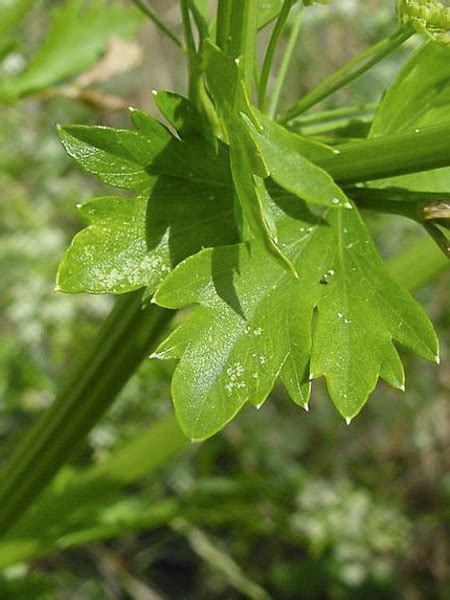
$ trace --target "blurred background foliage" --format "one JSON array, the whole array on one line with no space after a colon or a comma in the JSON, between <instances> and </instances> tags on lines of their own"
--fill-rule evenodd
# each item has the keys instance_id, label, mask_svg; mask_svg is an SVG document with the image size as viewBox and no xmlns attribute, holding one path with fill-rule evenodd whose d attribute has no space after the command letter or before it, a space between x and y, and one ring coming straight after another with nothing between
<instances>
[{"instance_id":1,"label":"blurred background foliage","mask_svg":"<svg viewBox=\"0 0 450 600\"><path fill-rule=\"evenodd\" d=\"M348 428L317 385L309 414L298 410L279 387L261 411L246 409L221 433L200 446L185 442L173 421L170 397L171 364L147 360L100 424L92 432L83 449L0 546L0 599L25 599L251 599L450 598L450 405L450 339L449 270L415 295L426 305L440 336L443 360L440 368L406 356L407 392L404 396L381 384L362 414ZM87 2L92 18L81 20L74 17L63 38L81 41L89 26L102 41L74 66L52 67L50 76L26 65L48 34L53 11L76 7L76 2L16 2L25 16L1 46L0 86L0 258L0 462L6 461L20 434L52 400L65 375L91 340L114 300L103 296L66 296L53 291L57 263L74 233L82 227L75 207L99 192L99 185L79 171L59 145L55 124L73 122L128 127L126 106L133 105L153 112L150 89L186 90L183 56L126 2ZM336 0L329 7L317 6L308 10L282 99L287 105L358 52L393 29L394 2L387 0ZM416 42L412 41L378 67L328 101L322 108L375 103ZM415 226L399 218L367 216L382 253L389 258L420 235ZM149 3L177 32L181 30L177 1L160 0ZM346 122L342 136L363 136L364 121ZM112 9L122 11L102 27L92 22ZM34 78L45 80L44 88L30 82ZM63 43L55 33L55 49Z\"/></svg>"}]
</instances>

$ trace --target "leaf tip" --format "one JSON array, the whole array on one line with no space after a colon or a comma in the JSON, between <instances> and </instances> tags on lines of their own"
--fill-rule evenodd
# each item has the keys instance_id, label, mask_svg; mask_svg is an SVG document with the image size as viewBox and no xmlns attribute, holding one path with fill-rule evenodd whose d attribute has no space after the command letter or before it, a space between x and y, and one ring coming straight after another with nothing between
<instances>
[{"instance_id":1,"label":"leaf tip","mask_svg":"<svg viewBox=\"0 0 450 600\"><path fill-rule=\"evenodd\" d=\"M309 405L310 404L306 403L301 407L307 412L309 412Z\"/></svg>"},{"instance_id":2,"label":"leaf tip","mask_svg":"<svg viewBox=\"0 0 450 600\"><path fill-rule=\"evenodd\" d=\"M435 360L436 364L440 365L441 361L440 355L438 353L435 357Z\"/></svg>"},{"instance_id":3,"label":"leaf tip","mask_svg":"<svg viewBox=\"0 0 450 600\"><path fill-rule=\"evenodd\" d=\"M352 417L345 417L346 424L349 426L350 425L352 421Z\"/></svg>"},{"instance_id":4,"label":"leaf tip","mask_svg":"<svg viewBox=\"0 0 450 600\"><path fill-rule=\"evenodd\" d=\"M54 291L57 292L61 292L62 290L61 286L58 284L57 283L54 287Z\"/></svg>"}]
</instances>

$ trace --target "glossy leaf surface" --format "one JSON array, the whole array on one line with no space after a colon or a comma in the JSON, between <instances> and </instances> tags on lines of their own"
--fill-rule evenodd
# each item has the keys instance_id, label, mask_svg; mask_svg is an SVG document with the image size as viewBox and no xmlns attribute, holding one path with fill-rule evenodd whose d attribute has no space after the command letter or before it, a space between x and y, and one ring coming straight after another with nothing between
<instances>
[{"instance_id":1,"label":"glossy leaf surface","mask_svg":"<svg viewBox=\"0 0 450 600\"><path fill-rule=\"evenodd\" d=\"M81 213L90 224L75 237L60 265L57 283L59 289L66 292L121 293L145 286L150 294L169 271L181 260L205 247L233 243L240 239L233 215L233 194L227 162L223 158L224 149L218 146L217 155L204 139L195 136L188 142L177 140L159 123L141 111L132 111L132 117L138 132L98 127L71 126L61 129L61 138L68 152L88 171L96 175L108 184L138 192L136 198L120 197L107 197L95 199L81 207ZM189 136L193 128L188 128Z\"/></svg>"},{"instance_id":2,"label":"glossy leaf surface","mask_svg":"<svg viewBox=\"0 0 450 600\"><path fill-rule=\"evenodd\" d=\"M273 261L266 261L261 244L257 242L203 251L179 265L166 279L156 293L156 302L162 306L177 308L195 303L201 305L157 350L156 356L163 358L181 358L173 379L173 395L179 421L187 435L194 439L204 439L222 428L246 402L261 406L280 373L289 392L298 404L308 405L310 378L325 377L331 397L343 416L350 419L359 412L380 376L396 387L404 388L403 370L393 340L405 345L426 359L434 360L437 354L437 341L431 325L421 308L388 274L357 211L345 209L326 209L314 214L296 198L277 189L273 194L276 199L274 211L283 249L295 265L299 276L297 281Z\"/></svg>"}]
</instances>

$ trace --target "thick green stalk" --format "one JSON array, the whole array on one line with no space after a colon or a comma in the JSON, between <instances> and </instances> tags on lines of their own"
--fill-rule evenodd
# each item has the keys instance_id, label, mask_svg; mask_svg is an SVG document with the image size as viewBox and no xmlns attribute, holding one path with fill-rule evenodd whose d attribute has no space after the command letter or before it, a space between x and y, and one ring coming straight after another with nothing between
<instances>
[{"instance_id":1,"label":"thick green stalk","mask_svg":"<svg viewBox=\"0 0 450 600\"><path fill-rule=\"evenodd\" d=\"M450 124L419 129L414 132L396 134L338 146L335 150L335 154L331 157L325 158L319 155L310 157L317 164L330 173L335 180L342 184L355 183L391 177L414 172L419 172L441 167L450 166Z\"/></svg>"},{"instance_id":2,"label":"thick green stalk","mask_svg":"<svg viewBox=\"0 0 450 600\"><path fill-rule=\"evenodd\" d=\"M231 23L231 19L233 4L233 0L218 0L217 16L216 39L217 46L222 49L226 53L228 53Z\"/></svg>"},{"instance_id":3,"label":"thick green stalk","mask_svg":"<svg viewBox=\"0 0 450 600\"><path fill-rule=\"evenodd\" d=\"M243 77L248 91L252 92L256 60L257 13L257 0L234 0L233 2L230 23L228 50L228 54L234 58L242 61L241 65Z\"/></svg>"},{"instance_id":4,"label":"thick green stalk","mask_svg":"<svg viewBox=\"0 0 450 600\"><path fill-rule=\"evenodd\" d=\"M340 89L367 71L391 53L413 35L414 31L409 28L401 27L389 37L385 38L356 57L337 71L308 94L303 97L297 102L285 113L279 119L281 123L287 123L311 107L315 105Z\"/></svg>"},{"instance_id":5,"label":"thick green stalk","mask_svg":"<svg viewBox=\"0 0 450 600\"><path fill-rule=\"evenodd\" d=\"M266 109L267 95L267 91L270 75L275 54L286 23L290 13L294 0L284 0L284 2L271 35L263 63L258 90L258 105L260 109L264 111Z\"/></svg>"},{"instance_id":6,"label":"thick green stalk","mask_svg":"<svg viewBox=\"0 0 450 600\"><path fill-rule=\"evenodd\" d=\"M443 199L445 195L441 193L423 192L412 191L405 189L394 187L382 188L354 187L346 190L347 194L355 201L359 208L366 209L381 213L390 214L406 217L419 223L424 224L426 220L424 209L428 206L434 204Z\"/></svg>"},{"instance_id":7,"label":"thick green stalk","mask_svg":"<svg viewBox=\"0 0 450 600\"><path fill-rule=\"evenodd\" d=\"M441 220L445 225L450 217L450 209L446 210L446 207L450 207L450 201L443 193L416 192L400 188L393 188L379 189L359 187L346 190L349 195L354 200L359 208L367 209L377 212L402 216L415 221L423 226L436 243L446 258L450 258L450 241L445 233L439 226ZM439 218L441 214L447 215L443 218Z\"/></svg>"},{"instance_id":8,"label":"thick green stalk","mask_svg":"<svg viewBox=\"0 0 450 600\"><path fill-rule=\"evenodd\" d=\"M80 367L67 382L65 386L52 405L26 434L1 475L2 486L0 492L0 534L10 528L61 467L78 450L87 434L97 423L142 361L149 354L174 312L151 305L143 310L141 306L142 292L137 292L121 298L105 323L95 344Z\"/></svg>"}]
</instances>

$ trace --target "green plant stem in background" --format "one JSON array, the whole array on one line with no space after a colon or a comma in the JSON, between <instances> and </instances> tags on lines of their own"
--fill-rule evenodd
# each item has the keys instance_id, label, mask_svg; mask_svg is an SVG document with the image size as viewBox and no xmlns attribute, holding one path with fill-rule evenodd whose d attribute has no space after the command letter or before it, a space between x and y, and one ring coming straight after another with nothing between
<instances>
[{"instance_id":1,"label":"green plant stem in background","mask_svg":"<svg viewBox=\"0 0 450 600\"><path fill-rule=\"evenodd\" d=\"M258 94L258 105L260 109L264 111L266 109L267 97L267 89L270 75L275 54L281 38L282 34L290 13L294 0L284 0L282 8L279 14L271 35L264 59L259 83Z\"/></svg>"},{"instance_id":2,"label":"green plant stem in background","mask_svg":"<svg viewBox=\"0 0 450 600\"><path fill-rule=\"evenodd\" d=\"M165 25L152 9L147 6L146 3L141 0L132 0L132 1L140 11L148 17L152 21L159 31L167 37L179 48L183 48L183 44L181 40L173 33L167 25Z\"/></svg>"},{"instance_id":3,"label":"green plant stem in background","mask_svg":"<svg viewBox=\"0 0 450 600\"><path fill-rule=\"evenodd\" d=\"M339 108L306 115L292 121L289 125L289 129L299 132L303 135L317 135L331 132L341 127L344 127L352 121L357 120L361 120L365 122L372 122L377 106L376 104L368 104L367 105Z\"/></svg>"},{"instance_id":4,"label":"green plant stem in background","mask_svg":"<svg viewBox=\"0 0 450 600\"><path fill-rule=\"evenodd\" d=\"M419 289L436 278L441 273L449 269L449 261L436 247L434 243L428 238L424 238L397 255L387 262L388 269L393 277L400 283L410 290Z\"/></svg>"},{"instance_id":5,"label":"green plant stem in background","mask_svg":"<svg viewBox=\"0 0 450 600\"><path fill-rule=\"evenodd\" d=\"M279 118L280 122L285 124L337 91L367 71L390 54L414 34L414 30L409 28L401 27L393 34L385 38L356 57L334 73L327 79L313 90L298 101Z\"/></svg>"},{"instance_id":6,"label":"green plant stem in background","mask_svg":"<svg viewBox=\"0 0 450 600\"><path fill-rule=\"evenodd\" d=\"M33 0L17 0L13 1L0 2L0 38L2 44L5 38L20 22L30 7L33 3Z\"/></svg>"},{"instance_id":7,"label":"green plant stem in background","mask_svg":"<svg viewBox=\"0 0 450 600\"><path fill-rule=\"evenodd\" d=\"M80 447L89 431L95 426L141 363L152 349L174 313L152 305L141 309L142 290L120 298L116 306L102 328L94 348L88 354L84 362L69 380L52 405L25 436L1 476L2 487L0 491L0 535L11 527L56 473Z\"/></svg>"},{"instance_id":8,"label":"green plant stem in background","mask_svg":"<svg viewBox=\"0 0 450 600\"><path fill-rule=\"evenodd\" d=\"M278 73L274 83L269 104L268 115L273 119L277 111L282 89L286 78L296 44L297 44L301 29L303 18L303 10L300 10L295 16L293 20L292 26L282 58Z\"/></svg>"},{"instance_id":9,"label":"green plant stem in background","mask_svg":"<svg viewBox=\"0 0 450 600\"><path fill-rule=\"evenodd\" d=\"M220 548L219 544L217 544L199 528L193 526L188 522L181 518L173 519L171 526L174 530L184 535L192 547L199 556L214 569L224 574L227 580L237 590L246 598L250 600L271 600L271 598L265 590L252 580L232 558Z\"/></svg>"}]
</instances>

